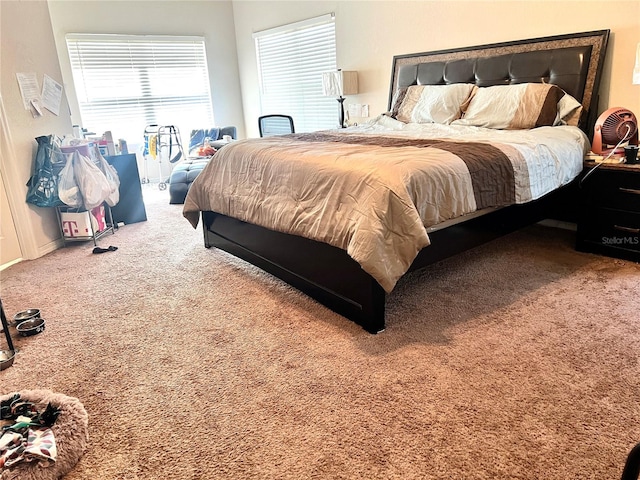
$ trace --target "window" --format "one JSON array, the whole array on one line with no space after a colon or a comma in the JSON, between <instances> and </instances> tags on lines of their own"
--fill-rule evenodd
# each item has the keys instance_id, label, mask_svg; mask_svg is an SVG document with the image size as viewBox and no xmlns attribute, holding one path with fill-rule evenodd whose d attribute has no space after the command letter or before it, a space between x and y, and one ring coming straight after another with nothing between
<instances>
[{"instance_id":1,"label":"window","mask_svg":"<svg viewBox=\"0 0 640 480\"><path fill-rule=\"evenodd\" d=\"M66 38L76 92L79 104L83 127L99 134L110 129L115 138L142 138L146 126L151 124L179 126L183 137L191 129L214 125L204 42L203 37L142 36L68 34Z\"/></svg>"},{"instance_id":2,"label":"window","mask_svg":"<svg viewBox=\"0 0 640 480\"><path fill-rule=\"evenodd\" d=\"M255 33L254 35L260 80L261 114L285 114L293 117L297 133L337 127L338 104L335 98L323 96L322 85L322 72L336 70L336 50L334 14L328 14L323 16Z\"/></svg>"}]
</instances>

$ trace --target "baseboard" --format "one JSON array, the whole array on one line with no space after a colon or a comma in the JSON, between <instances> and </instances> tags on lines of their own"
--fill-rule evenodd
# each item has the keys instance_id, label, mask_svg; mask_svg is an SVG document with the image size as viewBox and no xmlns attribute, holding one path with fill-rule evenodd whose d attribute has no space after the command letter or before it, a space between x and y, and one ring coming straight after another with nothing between
<instances>
[{"instance_id":1,"label":"baseboard","mask_svg":"<svg viewBox=\"0 0 640 480\"><path fill-rule=\"evenodd\" d=\"M38 258L43 256L56 250L64 246L64 242L62 238L60 238L39 247L38 250Z\"/></svg>"},{"instance_id":2,"label":"baseboard","mask_svg":"<svg viewBox=\"0 0 640 480\"><path fill-rule=\"evenodd\" d=\"M0 271L2 271L9 267L22 261L23 259L24 258L20 258L13 260L4 264L0 265Z\"/></svg>"}]
</instances>

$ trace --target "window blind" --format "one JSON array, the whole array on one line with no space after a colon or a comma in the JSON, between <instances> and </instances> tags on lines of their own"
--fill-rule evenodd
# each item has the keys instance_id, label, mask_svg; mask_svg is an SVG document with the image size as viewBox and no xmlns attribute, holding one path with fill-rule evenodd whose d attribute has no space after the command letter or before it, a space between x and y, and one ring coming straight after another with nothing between
<instances>
[{"instance_id":1,"label":"window blind","mask_svg":"<svg viewBox=\"0 0 640 480\"><path fill-rule=\"evenodd\" d=\"M201 128L214 125L204 42L203 37L143 36L68 34L66 40L83 127L98 133L111 129L115 138L143 137L145 126L153 124L178 126L184 135L192 128Z\"/></svg>"},{"instance_id":2,"label":"window blind","mask_svg":"<svg viewBox=\"0 0 640 480\"><path fill-rule=\"evenodd\" d=\"M334 14L328 14L323 16L255 33L255 40L260 86L261 114L285 114L293 117L296 132L306 132L337 127L338 122L338 103L335 98L323 96L322 85L322 72L336 69L336 47Z\"/></svg>"}]
</instances>

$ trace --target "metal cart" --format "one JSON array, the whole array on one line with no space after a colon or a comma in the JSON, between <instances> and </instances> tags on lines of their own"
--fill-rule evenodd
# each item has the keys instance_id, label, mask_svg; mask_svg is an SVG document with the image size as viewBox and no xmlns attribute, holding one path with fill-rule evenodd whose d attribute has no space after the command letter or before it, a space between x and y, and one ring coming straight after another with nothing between
<instances>
[{"instance_id":1,"label":"metal cart","mask_svg":"<svg viewBox=\"0 0 640 480\"><path fill-rule=\"evenodd\" d=\"M115 235L116 226L114 222L110 206L106 202L89 211L83 208L78 208L67 206L62 206L56 207L57 216L61 234L65 246L69 242L92 240L95 247L97 245L97 241L103 236L110 233Z\"/></svg>"}]
</instances>

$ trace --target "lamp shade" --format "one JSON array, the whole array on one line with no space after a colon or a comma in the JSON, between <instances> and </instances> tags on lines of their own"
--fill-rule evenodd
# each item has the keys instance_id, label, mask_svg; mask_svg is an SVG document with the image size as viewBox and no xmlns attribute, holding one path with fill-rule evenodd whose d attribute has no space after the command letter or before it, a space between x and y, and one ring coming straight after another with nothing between
<instances>
[{"instance_id":1,"label":"lamp shade","mask_svg":"<svg viewBox=\"0 0 640 480\"><path fill-rule=\"evenodd\" d=\"M638 43L636 51L635 66L633 72L633 77L632 84L640 85L640 43Z\"/></svg>"},{"instance_id":2,"label":"lamp shade","mask_svg":"<svg viewBox=\"0 0 640 480\"><path fill-rule=\"evenodd\" d=\"M358 89L357 72L353 71L349 71L337 70L338 71L324 72L322 75L323 91L324 96L330 96L341 97L345 95L352 95L358 93Z\"/></svg>"}]
</instances>

